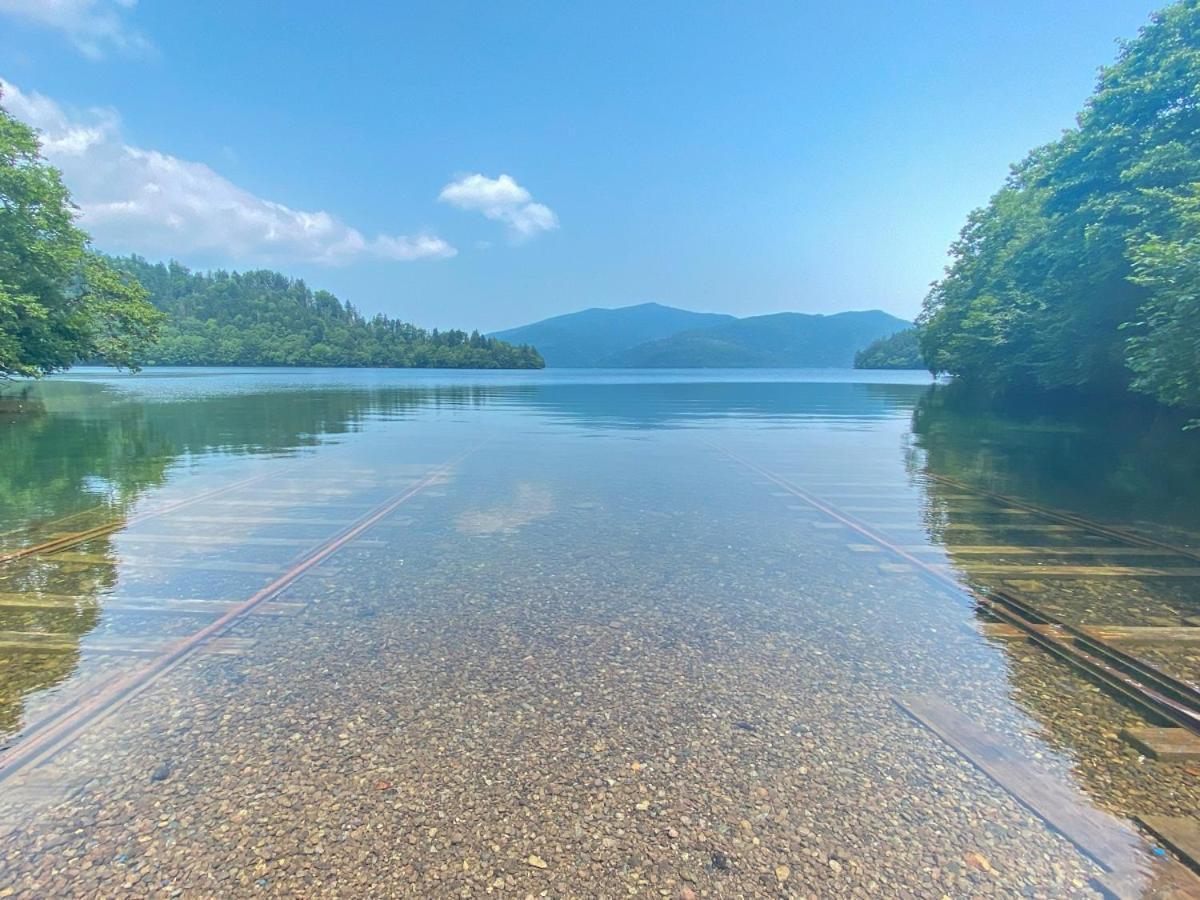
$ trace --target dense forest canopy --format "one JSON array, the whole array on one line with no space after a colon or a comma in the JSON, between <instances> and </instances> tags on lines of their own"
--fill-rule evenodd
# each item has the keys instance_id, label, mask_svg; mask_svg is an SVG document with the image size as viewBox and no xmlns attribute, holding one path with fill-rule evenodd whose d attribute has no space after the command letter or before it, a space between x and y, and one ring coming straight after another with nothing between
<instances>
[{"instance_id":1,"label":"dense forest canopy","mask_svg":"<svg viewBox=\"0 0 1200 900\"><path fill-rule=\"evenodd\" d=\"M1200 0L1181 0L1154 16L1136 38L1122 46L1116 64L1102 71L1097 88L1073 127L1054 143L1037 149L1016 167L988 206L972 214L952 250L952 263L925 300L920 343L929 368L997 389L1083 389L1100 392L1141 391L1166 404L1200 408Z\"/></svg>"},{"instance_id":2,"label":"dense forest canopy","mask_svg":"<svg viewBox=\"0 0 1200 900\"><path fill-rule=\"evenodd\" d=\"M177 263L153 264L134 256L109 260L114 267L136 279L149 293L150 301L168 316L160 339L148 353L149 361L160 365L311 366L471 368L540 368L544 363L536 350L528 346L516 346L473 332L427 330L381 315L368 318L327 291L312 291L303 281L268 271L196 273Z\"/></svg>"},{"instance_id":3,"label":"dense forest canopy","mask_svg":"<svg viewBox=\"0 0 1200 900\"><path fill-rule=\"evenodd\" d=\"M133 281L108 265L107 261L89 250L87 235L73 224L77 212L57 170L43 162L36 133L0 107L0 377L38 376L65 369L82 360L97 359L118 366L137 367L142 351L153 339L162 316L146 301L145 292Z\"/></svg>"},{"instance_id":4,"label":"dense forest canopy","mask_svg":"<svg viewBox=\"0 0 1200 900\"><path fill-rule=\"evenodd\" d=\"M860 369L921 369L925 367L919 344L918 332L916 328L909 328L883 338L876 340L856 353L854 360L854 367Z\"/></svg>"}]
</instances>

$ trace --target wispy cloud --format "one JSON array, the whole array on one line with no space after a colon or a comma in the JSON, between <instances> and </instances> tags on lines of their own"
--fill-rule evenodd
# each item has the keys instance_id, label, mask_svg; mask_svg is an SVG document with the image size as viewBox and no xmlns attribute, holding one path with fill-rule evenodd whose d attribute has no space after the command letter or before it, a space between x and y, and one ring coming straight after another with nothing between
<instances>
[{"instance_id":1,"label":"wispy cloud","mask_svg":"<svg viewBox=\"0 0 1200 900\"><path fill-rule=\"evenodd\" d=\"M381 234L371 239L326 211L302 211L259 197L229 181L206 165L124 142L119 115L113 109L92 109L80 116L69 116L56 102L35 92L27 93L0 79L1 102L15 117L40 130L44 156L60 169L81 211L81 223L101 246L153 255L214 256L241 261L299 261L336 265L363 258L404 261L447 258L457 253L451 245L431 234L404 236Z\"/></svg>"},{"instance_id":2,"label":"wispy cloud","mask_svg":"<svg viewBox=\"0 0 1200 900\"><path fill-rule=\"evenodd\" d=\"M90 58L99 59L114 51L121 53L144 53L151 49L151 42L128 24L127 16L138 0L0 0L0 13L30 24L59 31L82 53Z\"/></svg>"},{"instance_id":3,"label":"wispy cloud","mask_svg":"<svg viewBox=\"0 0 1200 900\"><path fill-rule=\"evenodd\" d=\"M477 173L465 176L445 186L438 199L461 209L482 212L487 218L505 223L512 239L520 241L557 228L558 222L556 215L548 206L533 201L530 193L506 173L494 179Z\"/></svg>"}]
</instances>

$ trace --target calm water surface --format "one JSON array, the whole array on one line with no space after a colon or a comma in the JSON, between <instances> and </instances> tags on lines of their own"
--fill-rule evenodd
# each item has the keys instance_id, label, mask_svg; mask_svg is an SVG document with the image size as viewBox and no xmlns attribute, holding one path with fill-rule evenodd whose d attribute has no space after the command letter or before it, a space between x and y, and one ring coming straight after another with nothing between
<instances>
[{"instance_id":1,"label":"calm water surface","mask_svg":"<svg viewBox=\"0 0 1200 900\"><path fill-rule=\"evenodd\" d=\"M0 393L0 834L0 890L19 895L734 896L1188 896L1193 887L1138 816L1195 820L1200 792L1197 763L1147 758L1120 733L1153 723L1032 643L1006 636L975 602L970 590L1008 589L1069 624L1157 629L1138 655L1176 678L1199 684L1200 604L1200 451L1166 422L1062 420L965 411L923 374L825 371L452 373L319 370L159 370L132 377L90 371Z\"/></svg>"}]
</instances>

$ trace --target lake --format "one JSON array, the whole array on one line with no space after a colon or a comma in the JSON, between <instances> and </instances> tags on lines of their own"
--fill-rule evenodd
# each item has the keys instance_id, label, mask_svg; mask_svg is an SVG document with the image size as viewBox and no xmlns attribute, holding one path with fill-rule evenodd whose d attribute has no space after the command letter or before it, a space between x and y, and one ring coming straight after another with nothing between
<instances>
[{"instance_id":1,"label":"lake","mask_svg":"<svg viewBox=\"0 0 1200 900\"><path fill-rule=\"evenodd\" d=\"M1200 679L1200 460L1195 437L1130 413L1071 417L972 410L923 373L835 371L601 371L153 370L134 377L84 370L0 393L0 733L0 885L19 895L142 895L881 896L1187 896L1197 882L1164 848L1185 849L1200 793L1187 719Z\"/></svg>"}]
</instances>

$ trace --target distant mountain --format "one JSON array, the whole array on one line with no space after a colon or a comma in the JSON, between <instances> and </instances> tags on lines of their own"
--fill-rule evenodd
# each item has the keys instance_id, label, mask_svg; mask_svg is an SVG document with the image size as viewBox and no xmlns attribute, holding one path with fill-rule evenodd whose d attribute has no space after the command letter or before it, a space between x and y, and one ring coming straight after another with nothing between
<instances>
[{"instance_id":1,"label":"distant mountain","mask_svg":"<svg viewBox=\"0 0 1200 900\"><path fill-rule=\"evenodd\" d=\"M493 333L488 336L517 345L525 344L535 346L550 367L594 367L614 365L613 359L638 345L687 331L706 328L735 321L734 316L693 312L652 303L613 309L594 308L551 318L527 325Z\"/></svg>"},{"instance_id":2,"label":"distant mountain","mask_svg":"<svg viewBox=\"0 0 1200 900\"><path fill-rule=\"evenodd\" d=\"M875 341L911 327L911 323L878 310L829 315L784 313L736 319L712 327L691 330L639 344L606 360L605 365L628 367L682 368L696 367L851 367L858 351Z\"/></svg>"}]
</instances>

